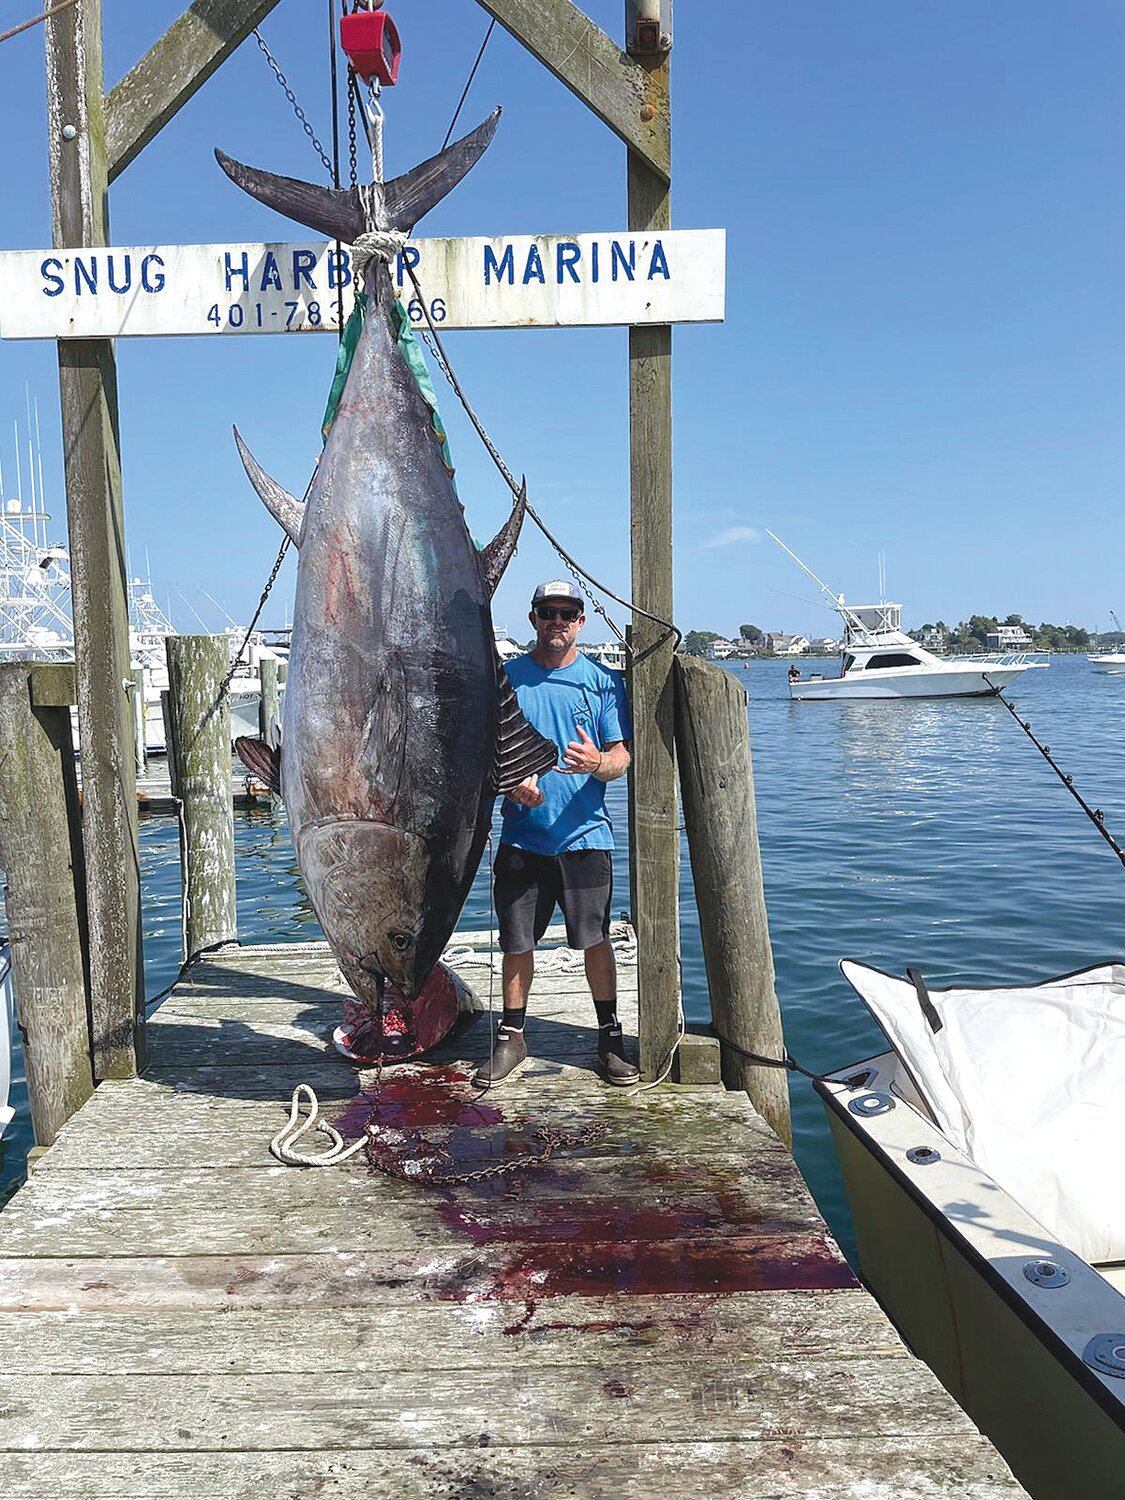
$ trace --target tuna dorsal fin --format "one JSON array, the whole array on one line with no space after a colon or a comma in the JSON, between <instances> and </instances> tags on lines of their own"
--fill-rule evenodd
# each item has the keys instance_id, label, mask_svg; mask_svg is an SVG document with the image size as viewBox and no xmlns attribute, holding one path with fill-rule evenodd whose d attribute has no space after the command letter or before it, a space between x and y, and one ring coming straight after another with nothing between
<instances>
[{"instance_id":1,"label":"tuna dorsal fin","mask_svg":"<svg viewBox=\"0 0 1125 1500\"><path fill-rule=\"evenodd\" d=\"M455 187L481 156L491 141L502 111L498 108L473 131L433 157L384 185L384 201L388 227L408 232L431 209Z\"/></svg>"},{"instance_id":2,"label":"tuna dorsal fin","mask_svg":"<svg viewBox=\"0 0 1125 1500\"><path fill-rule=\"evenodd\" d=\"M251 773L263 781L274 795L281 796L281 754L280 747L272 747L260 738L243 737L235 739L235 750L241 760Z\"/></svg>"},{"instance_id":3,"label":"tuna dorsal fin","mask_svg":"<svg viewBox=\"0 0 1125 1500\"><path fill-rule=\"evenodd\" d=\"M235 427L234 436L242 462L252 485L267 508L295 545L299 545L300 536L304 515L304 503L299 501L266 473L257 462L245 444Z\"/></svg>"},{"instance_id":4,"label":"tuna dorsal fin","mask_svg":"<svg viewBox=\"0 0 1125 1500\"><path fill-rule=\"evenodd\" d=\"M219 164L233 182L249 194L282 214L327 236L351 244L368 227L358 189L333 189L270 173L244 165L216 148L215 155Z\"/></svg>"},{"instance_id":5,"label":"tuna dorsal fin","mask_svg":"<svg viewBox=\"0 0 1125 1500\"><path fill-rule=\"evenodd\" d=\"M558 748L536 730L527 720L520 709L514 689L503 666L498 664L499 713L499 734L494 787L499 795L506 795L527 777L534 774L541 775L555 768L558 762Z\"/></svg>"},{"instance_id":6,"label":"tuna dorsal fin","mask_svg":"<svg viewBox=\"0 0 1125 1500\"><path fill-rule=\"evenodd\" d=\"M526 477L521 479L521 488L508 519L491 541L481 550L480 559L487 591L490 597L493 595L515 550L526 511Z\"/></svg>"}]
</instances>

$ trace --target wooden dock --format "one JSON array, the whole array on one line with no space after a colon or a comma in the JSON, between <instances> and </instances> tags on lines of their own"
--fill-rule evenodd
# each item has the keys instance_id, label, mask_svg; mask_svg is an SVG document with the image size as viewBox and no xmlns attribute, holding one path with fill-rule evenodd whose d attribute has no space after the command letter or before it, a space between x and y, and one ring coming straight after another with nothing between
<instances>
[{"instance_id":1,"label":"wooden dock","mask_svg":"<svg viewBox=\"0 0 1125 1500\"><path fill-rule=\"evenodd\" d=\"M149 1068L141 1079L101 1084L0 1216L0 1493L8 1500L359 1497L618 1497L709 1495L830 1500L1007 1500L1025 1493L927 1369L909 1355L872 1299L853 1280L788 1155L744 1098L715 1086L617 1093L592 1073L592 1012L579 974L540 980L527 1033L535 1061L517 1081L478 1100L467 1085L468 1065L488 1052L489 1018L478 1014L430 1063L387 1070L379 1114L386 1131L401 1130L403 1154L445 1151L448 1168L483 1167L537 1150L536 1127L607 1127L600 1141L488 1181L440 1189L372 1173L362 1155L330 1170L283 1168L267 1152L296 1083L309 1082L356 1137L370 1109L355 1070L330 1048L342 987L324 946L235 950L195 967L149 1024ZM487 999L487 969L464 971ZM636 1015L627 985L622 1013Z\"/></svg>"}]
</instances>

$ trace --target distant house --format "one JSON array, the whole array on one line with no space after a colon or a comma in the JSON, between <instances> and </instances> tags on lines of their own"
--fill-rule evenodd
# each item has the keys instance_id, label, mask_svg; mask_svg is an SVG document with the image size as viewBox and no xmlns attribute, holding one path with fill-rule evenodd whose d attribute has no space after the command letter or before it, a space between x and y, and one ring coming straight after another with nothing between
<instances>
[{"instance_id":1,"label":"distant house","mask_svg":"<svg viewBox=\"0 0 1125 1500\"><path fill-rule=\"evenodd\" d=\"M711 654L716 659L726 659L738 652L744 651L746 647L744 642L731 640L720 637L711 642Z\"/></svg>"},{"instance_id":2,"label":"distant house","mask_svg":"<svg viewBox=\"0 0 1125 1500\"><path fill-rule=\"evenodd\" d=\"M1009 651L1025 649L1032 645L1032 638L1022 626L1011 626L1001 625L986 635L986 645L990 650Z\"/></svg>"},{"instance_id":3,"label":"distant house","mask_svg":"<svg viewBox=\"0 0 1125 1500\"><path fill-rule=\"evenodd\" d=\"M781 655L785 656L802 654L808 650L810 644L807 638L800 635L792 635L782 632L767 632L766 637L766 642L770 650L776 655Z\"/></svg>"},{"instance_id":4,"label":"distant house","mask_svg":"<svg viewBox=\"0 0 1125 1500\"><path fill-rule=\"evenodd\" d=\"M939 627L930 625L924 628L919 634L918 638L921 645L930 650L937 652L944 650L945 646L945 632Z\"/></svg>"},{"instance_id":5,"label":"distant house","mask_svg":"<svg viewBox=\"0 0 1125 1500\"><path fill-rule=\"evenodd\" d=\"M810 654L823 656L836 654L841 650L841 644L839 640L825 637L826 638L812 638L808 643L807 649Z\"/></svg>"}]
</instances>

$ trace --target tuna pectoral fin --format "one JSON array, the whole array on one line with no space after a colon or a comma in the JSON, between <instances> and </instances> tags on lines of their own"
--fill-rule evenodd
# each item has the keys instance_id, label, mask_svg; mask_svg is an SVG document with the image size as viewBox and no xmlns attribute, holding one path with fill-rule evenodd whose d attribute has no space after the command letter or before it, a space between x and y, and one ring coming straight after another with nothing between
<instances>
[{"instance_id":1,"label":"tuna pectoral fin","mask_svg":"<svg viewBox=\"0 0 1125 1500\"><path fill-rule=\"evenodd\" d=\"M501 111L499 107L476 129L435 156L385 184L384 197L387 227L408 232L431 209L456 186L482 155L494 135Z\"/></svg>"},{"instance_id":2,"label":"tuna pectoral fin","mask_svg":"<svg viewBox=\"0 0 1125 1500\"><path fill-rule=\"evenodd\" d=\"M524 717L506 672L501 665L498 669L499 706L499 737L495 778L495 791L505 796L530 775L542 775L558 764L558 748L537 731Z\"/></svg>"},{"instance_id":3,"label":"tuna pectoral fin","mask_svg":"<svg viewBox=\"0 0 1125 1500\"><path fill-rule=\"evenodd\" d=\"M281 796L281 755L280 748L272 747L259 738L239 737L235 741L235 750L245 766L266 785L273 794Z\"/></svg>"},{"instance_id":4,"label":"tuna pectoral fin","mask_svg":"<svg viewBox=\"0 0 1125 1500\"><path fill-rule=\"evenodd\" d=\"M480 558L485 583L489 597L493 595L515 550L526 511L526 479L522 478L520 491L508 520L496 535L481 551Z\"/></svg>"},{"instance_id":5,"label":"tuna pectoral fin","mask_svg":"<svg viewBox=\"0 0 1125 1500\"><path fill-rule=\"evenodd\" d=\"M269 476L256 461L243 441L238 431L235 427L233 431L240 456L249 479L264 504L295 545L299 545L300 534L304 515L304 505Z\"/></svg>"},{"instance_id":6,"label":"tuna pectoral fin","mask_svg":"<svg viewBox=\"0 0 1125 1500\"><path fill-rule=\"evenodd\" d=\"M219 164L234 183L261 202L292 219L328 236L350 244L368 227L358 189L333 189L274 174L244 165L216 148L215 155Z\"/></svg>"}]
</instances>

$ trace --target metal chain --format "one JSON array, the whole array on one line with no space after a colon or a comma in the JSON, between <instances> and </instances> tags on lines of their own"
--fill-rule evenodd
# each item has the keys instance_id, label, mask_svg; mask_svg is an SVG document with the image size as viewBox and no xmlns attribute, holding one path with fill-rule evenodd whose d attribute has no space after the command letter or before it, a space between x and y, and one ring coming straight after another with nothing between
<instances>
[{"instance_id":1,"label":"metal chain","mask_svg":"<svg viewBox=\"0 0 1125 1500\"><path fill-rule=\"evenodd\" d=\"M277 578L286 554L292 541L287 534L284 538L274 565L262 593L256 610L237 653L233 659L230 669L219 690L219 701L227 691L238 667L273 586Z\"/></svg>"},{"instance_id":2,"label":"metal chain","mask_svg":"<svg viewBox=\"0 0 1125 1500\"><path fill-rule=\"evenodd\" d=\"M260 31L255 27L253 34L258 45L277 81L283 90L297 118L330 176L332 172L332 163L301 106Z\"/></svg>"},{"instance_id":3,"label":"metal chain","mask_svg":"<svg viewBox=\"0 0 1125 1500\"><path fill-rule=\"evenodd\" d=\"M348 102L348 133L350 186L354 189L358 183L357 162L357 135L355 94L356 88L354 70L349 63L347 92Z\"/></svg>"},{"instance_id":4,"label":"metal chain","mask_svg":"<svg viewBox=\"0 0 1125 1500\"><path fill-rule=\"evenodd\" d=\"M539 1127L533 1133L533 1138L543 1142L542 1148L485 1167L458 1172L440 1173L424 1164L421 1155L412 1159L415 1168L411 1170L411 1161L404 1161L402 1146L392 1147L379 1139L380 1126L374 1120L378 1100L365 1127L367 1139L366 1155L373 1169L402 1181L437 1187L464 1185L484 1181L543 1164L550 1160L556 1151L592 1145L606 1135L609 1126L601 1122L590 1125L575 1133L565 1133L550 1127Z\"/></svg>"}]
</instances>

